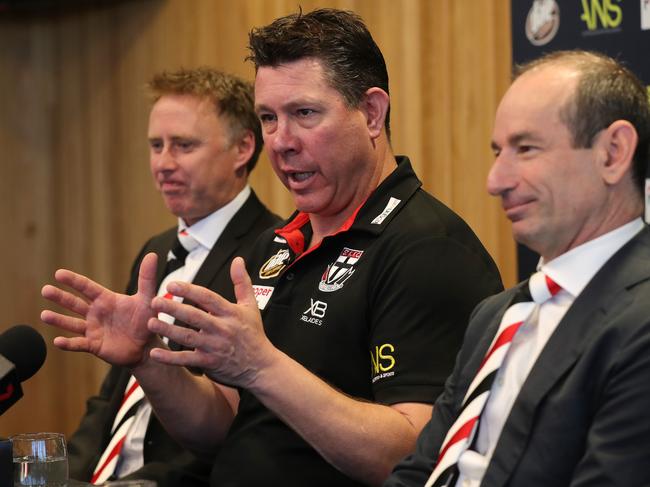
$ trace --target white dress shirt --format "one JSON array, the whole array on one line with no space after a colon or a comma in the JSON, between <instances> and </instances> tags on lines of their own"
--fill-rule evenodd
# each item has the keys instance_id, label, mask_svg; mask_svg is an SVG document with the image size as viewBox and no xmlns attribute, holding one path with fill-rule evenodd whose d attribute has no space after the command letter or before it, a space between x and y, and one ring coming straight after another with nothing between
<instances>
[{"instance_id":1,"label":"white dress shirt","mask_svg":"<svg viewBox=\"0 0 650 487\"><path fill-rule=\"evenodd\" d=\"M178 221L178 232L186 230L189 235L199 242L198 246L187 255L184 266L171 273L163 279L158 290L158 296L165 296L167 284L172 281L192 282L194 278L214 245L222 233L226 226L247 200L251 192L250 186L246 186L232 201L189 227L185 223L180 217ZM135 415L135 419L126 437L115 472L116 477L121 478L141 468L144 464L143 452L144 444L144 439L152 411L151 405L145 397ZM159 319L172 323L174 317L160 312Z\"/></svg>"},{"instance_id":2,"label":"white dress shirt","mask_svg":"<svg viewBox=\"0 0 650 487\"><path fill-rule=\"evenodd\" d=\"M495 378L489 397L481 417L475 451L467 450L461 454L458 464L460 475L455 487L478 487L484 475L505 422L524 382L544 347L568 309L598 271L619 249L636 235L644 226L643 221L639 218L573 249L547 263L541 258L537 268L561 286L562 290L549 300L537 306L529 318L519 329L513 340L507 355Z\"/></svg>"}]
</instances>

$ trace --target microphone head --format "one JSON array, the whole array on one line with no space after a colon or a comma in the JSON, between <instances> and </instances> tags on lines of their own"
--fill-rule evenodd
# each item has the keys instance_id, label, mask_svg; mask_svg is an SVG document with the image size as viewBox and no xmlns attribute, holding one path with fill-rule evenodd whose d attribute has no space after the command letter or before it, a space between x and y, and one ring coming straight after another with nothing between
<instances>
[{"instance_id":1,"label":"microphone head","mask_svg":"<svg viewBox=\"0 0 650 487\"><path fill-rule=\"evenodd\" d=\"M13 326L0 335L0 354L15 365L17 377L20 382L27 380L39 370L45 361L47 350L45 342L40 333L30 326L21 324Z\"/></svg>"}]
</instances>

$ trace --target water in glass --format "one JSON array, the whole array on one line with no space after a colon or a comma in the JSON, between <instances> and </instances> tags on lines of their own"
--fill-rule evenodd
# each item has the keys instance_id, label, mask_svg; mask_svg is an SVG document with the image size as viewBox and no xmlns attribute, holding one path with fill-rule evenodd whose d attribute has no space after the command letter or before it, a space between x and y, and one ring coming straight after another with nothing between
<instances>
[{"instance_id":1,"label":"water in glass","mask_svg":"<svg viewBox=\"0 0 650 487\"><path fill-rule=\"evenodd\" d=\"M66 457L49 457L45 459L39 459L32 456L26 456L22 457L14 457L14 486L37 486L60 487L65 487L68 477L68 463Z\"/></svg>"}]
</instances>

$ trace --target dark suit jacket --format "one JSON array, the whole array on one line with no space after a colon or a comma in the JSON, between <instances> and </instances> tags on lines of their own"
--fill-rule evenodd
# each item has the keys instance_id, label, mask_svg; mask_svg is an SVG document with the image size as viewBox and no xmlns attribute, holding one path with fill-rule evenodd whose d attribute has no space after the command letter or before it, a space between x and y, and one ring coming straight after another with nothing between
<instances>
[{"instance_id":1,"label":"dark suit jacket","mask_svg":"<svg viewBox=\"0 0 650 487\"><path fill-rule=\"evenodd\" d=\"M250 197L230 221L206 258L193 282L213 290L230 300L234 300L233 286L229 274L230 262L236 256L247 257L258 235L265 229L278 223L280 219L265 207L252 192ZM92 397L87 401L87 409L79 427L68 441L70 478L88 481L105 447L110 439L110 429L120 404L130 373L125 368L112 367L102 385L98 396ZM165 431L153 414L145 436L144 451L144 467L126 478L150 479L157 481L158 487L187 486L207 486L211 463L210 459L203 461L175 442ZM161 282L168 252L173 244L177 229L173 228L147 241L136 259L132 268L127 293L136 293L138 269L143 256L152 251L159 255L157 275L157 283Z\"/></svg>"},{"instance_id":2,"label":"dark suit jacket","mask_svg":"<svg viewBox=\"0 0 650 487\"><path fill-rule=\"evenodd\" d=\"M508 417L481 485L485 487L511 486L516 487L609 486L650 487L650 230L646 227L607 262L573 303L544 348L523 385ZM448 429L455 419L464 395L496 331L515 288L483 301L474 312L454 371L434 408L432 418L421 434L415 452L399 464L384 486L422 486L430 475L441 444Z\"/></svg>"}]
</instances>

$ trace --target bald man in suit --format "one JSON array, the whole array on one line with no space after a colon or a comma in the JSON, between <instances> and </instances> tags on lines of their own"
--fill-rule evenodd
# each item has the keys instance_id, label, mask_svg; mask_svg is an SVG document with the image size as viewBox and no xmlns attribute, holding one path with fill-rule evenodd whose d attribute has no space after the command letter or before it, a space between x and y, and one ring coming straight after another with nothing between
<instances>
[{"instance_id":1,"label":"bald man in suit","mask_svg":"<svg viewBox=\"0 0 650 487\"><path fill-rule=\"evenodd\" d=\"M486 300L475 309L455 369L434 407L432 418L419 437L415 452L398 465L384 487L425 486L475 487L650 486L650 420L650 232L643 221L643 181L648 162L650 114L645 86L628 70L607 56L579 50L551 54L522 67L497 110L492 143L496 157L487 182L489 193L500 198L507 217L511 220L514 238L541 255L538 278L530 278L535 303L523 302L508 308L525 283ZM502 316L534 304L512 339L496 340ZM484 371L501 352L504 356L490 386L476 387L475 376L485 380ZM542 293L534 284L551 285ZM471 410L483 396L484 405Z\"/></svg>"}]
</instances>

